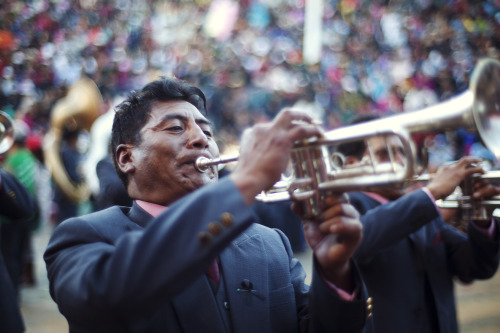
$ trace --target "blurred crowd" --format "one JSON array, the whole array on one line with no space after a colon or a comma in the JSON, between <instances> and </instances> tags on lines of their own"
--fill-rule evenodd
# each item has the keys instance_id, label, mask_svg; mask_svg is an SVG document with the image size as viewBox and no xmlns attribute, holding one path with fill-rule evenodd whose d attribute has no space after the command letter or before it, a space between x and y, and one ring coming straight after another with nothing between
<instances>
[{"instance_id":1,"label":"blurred crowd","mask_svg":"<svg viewBox=\"0 0 500 333\"><path fill-rule=\"evenodd\" d=\"M182 0L164 1L104 0L4 0L0 8L0 108L25 124L26 145L43 161L41 150L43 138L50 129L50 117L54 105L80 76L89 77L97 84L105 102L100 113L107 112L115 99L161 75L177 76L201 87L208 97L210 118L214 121L222 149L236 145L242 130L257 122L270 119L284 106L295 106L310 112L328 128L342 126L361 114L385 115L418 110L467 90L470 75L478 59L486 56L497 58L500 45L500 1L430 0L409 1L323 0L322 53L319 63L306 64L302 55L305 0ZM435 164L467 154L493 159L492 155L480 144L476 135L463 131L438 135L427 142Z\"/></svg>"}]
</instances>

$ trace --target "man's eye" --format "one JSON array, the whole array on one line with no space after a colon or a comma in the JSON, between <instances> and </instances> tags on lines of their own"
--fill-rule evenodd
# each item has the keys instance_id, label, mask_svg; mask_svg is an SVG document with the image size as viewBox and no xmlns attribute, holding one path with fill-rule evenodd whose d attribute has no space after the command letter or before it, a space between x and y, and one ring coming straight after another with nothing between
<instances>
[{"instance_id":1,"label":"man's eye","mask_svg":"<svg viewBox=\"0 0 500 333\"><path fill-rule=\"evenodd\" d=\"M168 127L167 130L172 131L182 131L183 128L180 126L170 126L172 127Z\"/></svg>"},{"instance_id":2,"label":"man's eye","mask_svg":"<svg viewBox=\"0 0 500 333\"><path fill-rule=\"evenodd\" d=\"M208 137L212 137L212 132L210 131L204 131L204 134Z\"/></svg>"},{"instance_id":3,"label":"man's eye","mask_svg":"<svg viewBox=\"0 0 500 333\"><path fill-rule=\"evenodd\" d=\"M379 151L374 154L380 158L380 159L384 159L388 158L389 154L387 150L382 150L384 151Z\"/></svg>"}]
</instances>

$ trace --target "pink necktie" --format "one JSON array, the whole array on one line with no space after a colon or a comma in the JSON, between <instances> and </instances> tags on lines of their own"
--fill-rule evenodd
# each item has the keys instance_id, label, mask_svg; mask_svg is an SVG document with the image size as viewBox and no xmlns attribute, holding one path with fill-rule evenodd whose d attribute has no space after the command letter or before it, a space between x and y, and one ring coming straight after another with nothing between
<instances>
[{"instance_id":1,"label":"pink necktie","mask_svg":"<svg viewBox=\"0 0 500 333\"><path fill-rule=\"evenodd\" d=\"M220 276L218 261L218 259L215 259L211 265L207 270L206 273L209 278L217 285L219 284Z\"/></svg>"}]
</instances>

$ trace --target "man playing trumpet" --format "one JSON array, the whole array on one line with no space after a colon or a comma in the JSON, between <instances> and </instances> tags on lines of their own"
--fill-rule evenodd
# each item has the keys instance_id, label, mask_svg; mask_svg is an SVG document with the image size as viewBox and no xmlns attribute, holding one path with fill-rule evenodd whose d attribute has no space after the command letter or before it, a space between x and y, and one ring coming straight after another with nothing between
<instances>
[{"instance_id":1,"label":"man playing trumpet","mask_svg":"<svg viewBox=\"0 0 500 333\"><path fill-rule=\"evenodd\" d=\"M375 332L385 333L390 332L458 332L454 293L454 279L469 283L476 279L488 279L496 273L499 262L499 221L491 216L491 210L486 220L469 222L467 234L459 231L445 223L434 201L446 198L465 178L484 171L477 165L480 160L472 157L464 157L454 164L440 167L426 186L406 194L402 188L388 188L370 192L349 192L350 203L360 212L363 226L363 241L354 254L369 292L373 296ZM374 137L365 142L357 141L341 145L338 150L345 155L348 163L357 163L368 154L368 144L377 163L394 162L403 165L406 158L402 152L401 145L395 137L389 139L389 146L384 138ZM476 200L500 193L500 188L479 182L473 195Z\"/></svg>"},{"instance_id":2,"label":"man playing trumpet","mask_svg":"<svg viewBox=\"0 0 500 333\"><path fill-rule=\"evenodd\" d=\"M331 197L324 203L321 217L316 221L305 220L307 239L314 252L314 265L311 289L304 283L305 273L298 261L294 259L288 241L281 231L266 228L253 222L250 206L257 194L272 187L286 167L294 142L321 135L321 131L306 114L289 110L281 111L271 123L258 125L244 132L241 143L239 163L231 175L219 181L215 167L200 173L195 167L195 161L201 156L211 159L219 155L211 124L206 117L205 96L199 89L171 79L162 78L133 93L117 107L112 130L111 146L116 170L134 201L132 208L112 207L96 213L67 220L56 228L44 256L47 265L51 295L68 321L71 332L360 332L370 314L361 281L350 258L360 242L362 233L358 215L354 208ZM342 241L338 241L333 235L339 235Z\"/></svg>"}]
</instances>

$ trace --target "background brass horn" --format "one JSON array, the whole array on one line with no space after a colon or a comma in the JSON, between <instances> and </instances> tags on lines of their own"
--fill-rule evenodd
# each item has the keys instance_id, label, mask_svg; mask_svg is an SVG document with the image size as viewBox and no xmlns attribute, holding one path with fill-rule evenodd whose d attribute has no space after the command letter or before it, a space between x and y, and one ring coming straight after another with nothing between
<instances>
[{"instance_id":1,"label":"background brass horn","mask_svg":"<svg viewBox=\"0 0 500 333\"><path fill-rule=\"evenodd\" d=\"M14 131L13 122L11 118L10 118L6 112L0 111L0 154L4 153L9 150L12 145L14 141L14 135L15 135Z\"/></svg>"},{"instance_id":2,"label":"background brass horn","mask_svg":"<svg viewBox=\"0 0 500 333\"><path fill-rule=\"evenodd\" d=\"M88 78L81 78L70 87L66 96L58 101L53 107L51 115L51 129L46 135L44 141L44 149L45 162L54 182L67 198L76 203L89 199L91 193L88 187L84 182L80 183L76 183L71 180L65 168L60 155L60 147L63 134L65 129L78 130L90 130L92 123L96 120L100 113L103 101L100 91L94 82Z\"/></svg>"}]
</instances>

